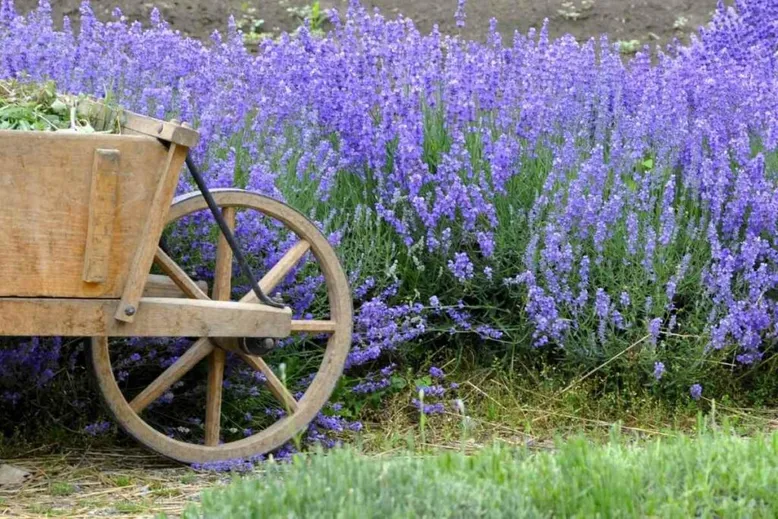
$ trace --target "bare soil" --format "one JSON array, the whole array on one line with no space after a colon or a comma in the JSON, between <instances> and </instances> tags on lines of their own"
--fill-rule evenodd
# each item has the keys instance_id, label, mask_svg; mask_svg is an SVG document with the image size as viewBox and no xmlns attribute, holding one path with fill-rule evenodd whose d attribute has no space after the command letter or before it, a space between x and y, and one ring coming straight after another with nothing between
<instances>
[{"instance_id":1,"label":"bare soil","mask_svg":"<svg viewBox=\"0 0 778 519\"><path fill-rule=\"evenodd\" d=\"M422 32L428 32L436 23L444 33L460 33L467 37L481 39L487 34L491 17L497 19L500 31L505 35L511 35L515 29L525 33L530 27L540 27L547 18L552 37L570 33L581 41L607 32L613 41L667 42L677 37L684 40L701 25L708 22L717 0L471 0L466 4L467 22L465 29L457 29L454 16L458 0L362 0L363 5L370 8L377 7L389 19L401 14L414 20ZM264 20L263 31L293 31L299 24L299 19L289 13L286 9L305 6L314 0L92 0L92 7L100 18L109 18L113 9L118 6L128 18L146 21L153 6L157 6L174 28L195 37L206 38L215 30L225 31L229 15L246 19L250 8L255 9L253 17ZM81 0L56 0L52 2L57 20L64 14L76 19ZM321 0L322 9L336 7L345 12L349 0ZM16 0L17 8L24 13L35 7L39 0Z\"/></svg>"}]
</instances>

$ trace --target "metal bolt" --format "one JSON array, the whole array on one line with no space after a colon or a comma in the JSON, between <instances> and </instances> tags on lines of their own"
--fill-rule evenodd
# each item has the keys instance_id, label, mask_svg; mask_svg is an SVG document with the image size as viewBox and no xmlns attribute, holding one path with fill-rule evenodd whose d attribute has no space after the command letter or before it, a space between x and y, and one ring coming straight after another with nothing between
<instances>
[{"instance_id":1,"label":"metal bolt","mask_svg":"<svg viewBox=\"0 0 778 519\"><path fill-rule=\"evenodd\" d=\"M133 306L127 306L124 311L125 315L129 316L133 316L136 312L136 308Z\"/></svg>"}]
</instances>

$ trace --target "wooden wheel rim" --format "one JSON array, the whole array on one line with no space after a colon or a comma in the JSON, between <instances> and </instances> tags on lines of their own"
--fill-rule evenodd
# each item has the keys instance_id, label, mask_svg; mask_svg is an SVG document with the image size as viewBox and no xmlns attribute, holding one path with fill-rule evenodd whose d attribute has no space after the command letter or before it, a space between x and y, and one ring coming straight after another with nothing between
<instances>
[{"instance_id":1,"label":"wooden wheel rim","mask_svg":"<svg viewBox=\"0 0 778 519\"><path fill-rule=\"evenodd\" d=\"M311 251L317 259L325 279L330 307L330 319L335 322L334 331L329 337L320 367L294 412L252 436L225 444L210 446L189 443L173 439L151 427L132 409L118 386L112 370L107 337L92 337L92 359L98 385L107 405L118 423L132 436L149 448L161 454L185 463L198 463L248 457L269 452L281 446L308 425L329 399L342 372L351 343L352 321L352 305L348 281L334 250L321 232L307 218L287 205L259 194L237 189L215 189L211 192L220 208L230 207L252 209L280 221L300 238L309 242ZM168 214L167 225L193 212L207 210L207 204L200 193L191 193L175 198Z\"/></svg>"}]
</instances>

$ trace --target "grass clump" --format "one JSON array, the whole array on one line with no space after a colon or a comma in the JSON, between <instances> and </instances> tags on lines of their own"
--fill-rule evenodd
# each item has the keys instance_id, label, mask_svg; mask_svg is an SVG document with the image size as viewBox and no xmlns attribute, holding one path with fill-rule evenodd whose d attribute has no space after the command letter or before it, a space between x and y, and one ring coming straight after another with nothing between
<instances>
[{"instance_id":1,"label":"grass clump","mask_svg":"<svg viewBox=\"0 0 778 519\"><path fill-rule=\"evenodd\" d=\"M62 481L52 483L50 492L54 496L68 496L76 492L75 486L67 482L60 482Z\"/></svg>"},{"instance_id":2,"label":"grass clump","mask_svg":"<svg viewBox=\"0 0 778 519\"><path fill-rule=\"evenodd\" d=\"M496 445L471 456L451 452L427 457L398 456L386 459L367 457L350 450L337 450L328 455L299 456L289 465L269 464L263 477L236 481L226 488L205 492L200 506L190 506L184 518L211 517L613 517L774 517L778 508L778 472L772 470L778 460L778 434L747 439L727 433L704 433L697 437L681 437L630 446L614 428L610 442L598 446L580 437L560 444L557 449L539 453Z\"/></svg>"}]
</instances>

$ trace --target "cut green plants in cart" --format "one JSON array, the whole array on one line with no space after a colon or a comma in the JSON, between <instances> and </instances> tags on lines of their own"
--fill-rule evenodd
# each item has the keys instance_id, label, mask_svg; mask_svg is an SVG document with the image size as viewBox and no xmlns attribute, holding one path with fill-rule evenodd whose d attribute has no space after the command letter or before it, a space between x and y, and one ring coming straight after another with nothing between
<instances>
[{"instance_id":1,"label":"cut green plants in cart","mask_svg":"<svg viewBox=\"0 0 778 519\"><path fill-rule=\"evenodd\" d=\"M0 130L43 131L66 131L82 133L98 133L91 121L79 107L80 97L63 95L56 90L56 84L52 81L41 83L28 83L16 81L0 80ZM118 131L118 121L113 121L100 130L99 133L112 133Z\"/></svg>"}]
</instances>

